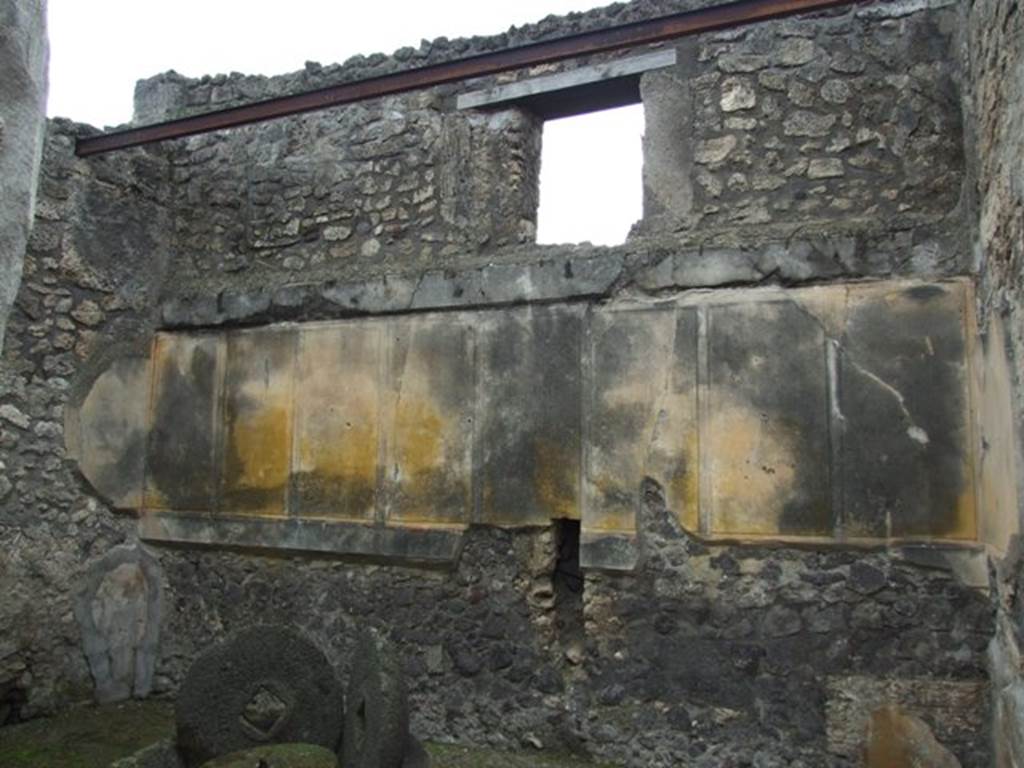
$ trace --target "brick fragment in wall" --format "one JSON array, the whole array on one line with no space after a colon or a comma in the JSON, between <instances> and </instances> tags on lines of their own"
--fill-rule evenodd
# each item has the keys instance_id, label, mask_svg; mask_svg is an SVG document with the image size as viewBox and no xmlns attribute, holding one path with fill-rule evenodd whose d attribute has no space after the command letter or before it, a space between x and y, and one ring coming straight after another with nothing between
<instances>
[{"instance_id":1,"label":"brick fragment in wall","mask_svg":"<svg viewBox=\"0 0 1024 768\"><path fill-rule=\"evenodd\" d=\"M829 750L834 754L857 759L863 754L872 713L886 706L895 705L922 718L932 729L941 742L956 743L969 738L971 734L984 727L985 699L988 693L987 686L979 681L955 681L920 679L896 679L882 680L856 676L829 678L826 707Z\"/></svg>"}]
</instances>

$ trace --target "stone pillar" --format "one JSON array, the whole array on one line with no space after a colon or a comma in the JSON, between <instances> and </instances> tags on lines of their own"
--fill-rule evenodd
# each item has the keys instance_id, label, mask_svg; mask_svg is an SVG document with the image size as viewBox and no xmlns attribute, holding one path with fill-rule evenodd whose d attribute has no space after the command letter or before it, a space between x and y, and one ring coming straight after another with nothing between
<instances>
[{"instance_id":1,"label":"stone pillar","mask_svg":"<svg viewBox=\"0 0 1024 768\"><path fill-rule=\"evenodd\" d=\"M0 349L2 349L6 322L19 287L25 250L33 217L35 195L45 127L45 112L47 87L48 47L46 35L46 0L0 0L0 144Z\"/></svg>"}]
</instances>

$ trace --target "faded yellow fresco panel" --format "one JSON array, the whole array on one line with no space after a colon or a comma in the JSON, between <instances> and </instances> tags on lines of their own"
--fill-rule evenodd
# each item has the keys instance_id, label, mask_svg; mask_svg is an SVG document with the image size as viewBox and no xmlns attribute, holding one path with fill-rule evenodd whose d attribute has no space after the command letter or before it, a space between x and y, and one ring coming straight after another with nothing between
<instances>
[{"instance_id":1,"label":"faded yellow fresco panel","mask_svg":"<svg viewBox=\"0 0 1024 768\"><path fill-rule=\"evenodd\" d=\"M224 335L191 335L176 333L156 334L153 349L153 380L146 454L145 485L143 504L147 509L189 512L214 512L220 473L219 446L222 424L220 398L224 367Z\"/></svg>"},{"instance_id":2,"label":"faded yellow fresco panel","mask_svg":"<svg viewBox=\"0 0 1024 768\"><path fill-rule=\"evenodd\" d=\"M796 458L788 435L765 421L756 409L738 402L728 402L717 392L711 410L708 428L714 447L710 459L711 484L715 504L712 529L715 534L733 534L774 535L780 533L782 525L781 518L785 503L796 476Z\"/></svg>"},{"instance_id":3,"label":"faded yellow fresco panel","mask_svg":"<svg viewBox=\"0 0 1024 768\"><path fill-rule=\"evenodd\" d=\"M821 323L791 299L710 307L708 329L708 419L702 431L709 474L711 533L717 535L829 536L833 529L830 480L829 397L825 339Z\"/></svg>"},{"instance_id":4,"label":"faded yellow fresco panel","mask_svg":"<svg viewBox=\"0 0 1024 768\"><path fill-rule=\"evenodd\" d=\"M227 335L227 353L224 402L225 416L224 465L220 511L228 513L262 515L285 515L291 455L293 385L297 335L294 330L233 331Z\"/></svg>"},{"instance_id":5,"label":"faded yellow fresco panel","mask_svg":"<svg viewBox=\"0 0 1024 768\"><path fill-rule=\"evenodd\" d=\"M840 407L845 425L842 468L845 523L847 535L880 538L908 538L974 540L977 536L976 493L972 447L975 442L970 399L968 323L973 310L968 281L947 281L939 283L882 283L851 290L847 325L840 356Z\"/></svg>"},{"instance_id":6,"label":"faded yellow fresco panel","mask_svg":"<svg viewBox=\"0 0 1024 768\"><path fill-rule=\"evenodd\" d=\"M482 313L476 326L478 341L480 420L477 430L480 460L476 478L480 485L480 523L503 526L547 526L552 519L578 519L581 463L580 353L583 315L579 307L529 307L505 312Z\"/></svg>"},{"instance_id":7,"label":"faded yellow fresco panel","mask_svg":"<svg viewBox=\"0 0 1024 768\"><path fill-rule=\"evenodd\" d=\"M645 310L595 310L590 321L589 394L585 408L589 441L585 453L583 530L628 533L635 530L642 483L647 477L660 484L667 505L691 531L697 527L699 499L696 380L697 362L697 315L693 309L662 308Z\"/></svg>"},{"instance_id":8,"label":"faded yellow fresco panel","mask_svg":"<svg viewBox=\"0 0 1024 768\"><path fill-rule=\"evenodd\" d=\"M458 315L429 317L420 316L395 319L389 323L387 336L388 358L386 375L383 429L386 448L383 494L387 518L393 522L425 524L462 524L470 522L472 506L472 464L475 398L474 334L471 325Z\"/></svg>"},{"instance_id":9,"label":"faded yellow fresco panel","mask_svg":"<svg viewBox=\"0 0 1024 768\"><path fill-rule=\"evenodd\" d=\"M379 421L380 399L379 380L384 324L379 322L362 322L311 326L300 330L296 385L296 441L292 475L291 513L303 517L327 517L362 521L373 518L379 459Z\"/></svg>"},{"instance_id":10,"label":"faded yellow fresco panel","mask_svg":"<svg viewBox=\"0 0 1024 768\"><path fill-rule=\"evenodd\" d=\"M974 441L979 504L978 517L979 540L1005 554L1014 536L1020 532L1020 519L1017 513L1017 474L1015 426L1013 416L1013 379L1006 353L1005 337L1001 318L997 315L990 318L984 345L979 344L974 351L975 363L973 367L976 377L974 402L977 410L979 434ZM984 451L978 450L979 443L987 446Z\"/></svg>"}]
</instances>

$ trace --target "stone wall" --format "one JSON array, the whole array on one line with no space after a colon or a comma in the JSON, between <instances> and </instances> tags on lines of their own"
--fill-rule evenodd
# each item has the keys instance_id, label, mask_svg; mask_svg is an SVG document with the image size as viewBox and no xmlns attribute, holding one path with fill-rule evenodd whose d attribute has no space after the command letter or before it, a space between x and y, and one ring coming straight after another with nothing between
<instances>
[{"instance_id":1,"label":"stone wall","mask_svg":"<svg viewBox=\"0 0 1024 768\"><path fill-rule=\"evenodd\" d=\"M80 161L72 156L73 137L91 130L59 121L50 124L37 222L3 360L0 536L14 543L0 554L5 589L0 598L0 686L7 720L34 716L89 697L94 687L72 606L73 586L117 545L135 540L135 521L92 492L65 448L64 408L107 356L161 331L544 302L652 301L696 289L905 276L930 279L967 274L972 264L962 187L965 173L955 12L946 2L893 2L699 37L678 45L676 66L643 76L647 120L645 218L621 248L533 245L540 121L519 105L492 111L458 111L452 98L493 78ZM580 570L572 521L508 530L471 526L458 562L449 569L411 568L369 561L258 555L244 551L152 547L163 577L161 634L152 691L172 695L194 655L226 632L255 621L290 623L305 630L344 670L356 627L378 625L399 642L406 659L418 736L502 745L564 747L634 766L693 764L854 765L867 716L875 706L893 702L920 715L966 767L989 764L985 650L994 630L983 552L974 544L856 547L710 544L680 530L658 484L645 482L637 494L638 566L630 573ZM638 2L481 41L450 41L280 78L156 78L140 86L139 117L163 117L677 9L688 4Z\"/></svg>"},{"instance_id":2,"label":"stone wall","mask_svg":"<svg viewBox=\"0 0 1024 768\"><path fill-rule=\"evenodd\" d=\"M972 162L977 163L977 194L978 220L975 245L981 262L980 311L993 357L1009 359L1008 369L1002 375L1010 381L1005 401L1014 429L1005 437L1009 459L1002 473L1009 483L1002 491L1007 522L995 578L998 615L996 636L990 650L994 703L994 737L999 768L1011 768L1024 765L1024 671L1020 654L1024 644L1022 601L1024 597L1024 571L1021 567L1021 539L1012 533L1021 530L1021 485L1013 483L1014 474L1020 479L1021 436L1024 423L1024 203L1024 17L1018 3L999 0L979 0L970 4L968 34L971 86L967 108L975 121Z\"/></svg>"},{"instance_id":3,"label":"stone wall","mask_svg":"<svg viewBox=\"0 0 1024 768\"><path fill-rule=\"evenodd\" d=\"M685 40L676 45L677 65L645 74L641 89L647 113L645 216L630 243L630 259L650 263L662 257L665 245L750 245L777 227L776 238L817 229L899 238L900 257L894 263L881 253L825 254L828 263L797 267L763 263L764 275L808 280L822 275L957 274L968 266L960 228L955 225L964 166L956 62L950 56L957 13L949 7L918 14L883 8L821 15L809 21L783 21ZM546 253L533 246L542 123L514 104L491 110L455 110L455 96L495 83L492 77L175 142L168 146L176 185L177 279L165 289L173 297L203 298L253 287L332 283L465 268L496 261L523 261ZM195 80L166 74L140 84L139 117L145 120L188 113L198 106L224 106L393 69L403 62L382 58L371 71L356 61L324 75L317 70L269 79L234 76ZM555 65L555 70L578 73L609 55ZM529 71L499 77L501 83L537 76ZM465 49L469 52L502 44L499 40ZM154 92L160 94L158 110L148 104Z\"/></svg>"},{"instance_id":4,"label":"stone wall","mask_svg":"<svg viewBox=\"0 0 1024 768\"><path fill-rule=\"evenodd\" d=\"M33 716L89 696L92 688L70 602L84 563L124 541L131 527L127 520L111 515L100 500L87 491L65 451L63 412L72 384L87 359L113 341L136 336L150 321L168 250L164 236L170 224L165 205L168 169L165 162L139 151L86 164L73 158L74 137L87 129L58 120L48 125L35 222L26 256L23 281L9 323L10 332L0 371L0 451L3 473L0 477L0 535L8 544L0 555L0 573L5 587L0 593L0 690L4 719Z\"/></svg>"}]
</instances>

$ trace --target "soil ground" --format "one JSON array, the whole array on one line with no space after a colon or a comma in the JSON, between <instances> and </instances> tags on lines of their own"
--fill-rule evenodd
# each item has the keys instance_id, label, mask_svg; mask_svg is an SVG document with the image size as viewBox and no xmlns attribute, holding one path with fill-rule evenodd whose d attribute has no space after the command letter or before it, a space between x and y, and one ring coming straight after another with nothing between
<instances>
[{"instance_id":1,"label":"soil ground","mask_svg":"<svg viewBox=\"0 0 1024 768\"><path fill-rule=\"evenodd\" d=\"M166 701L145 701L98 707L79 707L57 716L0 728L0 767L5 768L108 768L111 762L127 756L173 733L173 704ZM459 746L458 745L426 744L434 768L599 768L593 764L576 759L537 751L519 754Z\"/></svg>"}]
</instances>

